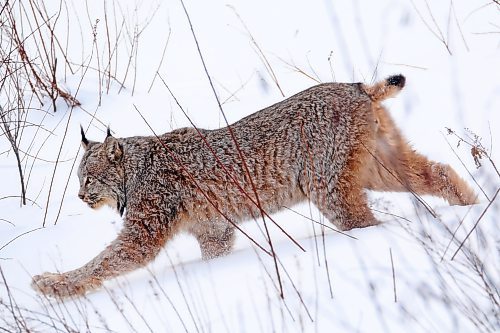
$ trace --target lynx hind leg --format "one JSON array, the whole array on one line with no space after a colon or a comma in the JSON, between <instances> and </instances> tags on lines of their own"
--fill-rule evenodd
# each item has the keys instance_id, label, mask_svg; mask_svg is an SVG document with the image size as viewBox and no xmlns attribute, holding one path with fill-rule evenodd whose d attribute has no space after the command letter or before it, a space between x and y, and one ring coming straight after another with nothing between
<instances>
[{"instance_id":1,"label":"lynx hind leg","mask_svg":"<svg viewBox=\"0 0 500 333\"><path fill-rule=\"evenodd\" d=\"M420 195L431 195L443 198L452 205L468 205L477 203L477 196L469 185L457 174L455 170L448 165L433 161L418 153L399 135L392 137L398 140L389 140L385 137L379 137L377 143L376 160L372 160L374 164L366 169L372 169L367 178L367 188L375 190L388 191L410 191Z\"/></svg>"},{"instance_id":2,"label":"lynx hind leg","mask_svg":"<svg viewBox=\"0 0 500 333\"><path fill-rule=\"evenodd\" d=\"M478 203L477 197L475 193L463 179L448 165L431 161L422 156L416 156L412 162L417 165L417 169L421 177L415 177L411 175L410 185L412 190L419 194L428 194L444 198L451 205L469 205Z\"/></svg>"},{"instance_id":3,"label":"lynx hind leg","mask_svg":"<svg viewBox=\"0 0 500 333\"><path fill-rule=\"evenodd\" d=\"M468 185L450 166L432 161L415 151L407 142L385 108L376 104L373 108L377 122L376 143L372 158L366 169L366 174L364 182L364 186L369 189L379 191L393 191L406 192L410 191L420 195L431 195L443 198L453 205L467 205L477 203L477 198L474 192Z\"/></svg>"},{"instance_id":4,"label":"lynx hind leg","mask_svg":"<svg viewBox=\"0 0 500 333\"><path fill-rule=\"evenodd\" d=\"M193 233L199 244L203 260L207 260L228 254L231 250L234 243L235 235L235 227L228 222L227 221L216 221L208 221L198 222L189 230L192 235Z\"/></svg>"},{"instance_id":5,"label":"lynx hind leg","mask_svg":"<svg viewBox=\"0 0 500 333\"><path fill-rule=\"evenodd\" d=\"M430 195L439 197L444 199L451 205L469 205L478 203L477 196L470 186L448 165L428 160L427 158L413 151L412 154L401 161L399 166L390 168L391 175L385 170L380 170L379 174L382 175L382 182L374 182L366 188L382 191L395 191L412 192L418 195ZM387 163L384 167L386 168L391 165Z\"/></svg>"}]
</instances>

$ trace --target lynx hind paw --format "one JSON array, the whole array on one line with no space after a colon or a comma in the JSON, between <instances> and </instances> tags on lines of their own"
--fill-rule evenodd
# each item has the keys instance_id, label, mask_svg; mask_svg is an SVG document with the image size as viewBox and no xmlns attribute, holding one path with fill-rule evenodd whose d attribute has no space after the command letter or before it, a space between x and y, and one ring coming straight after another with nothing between
<instances>
[{"instance_id":1,"label":"lynx hind paw","mask_svg":"<svg viewBox=\"0 0 500 333\"><path fill-rule=\"evenodd\" d=\"M93 279L90 283L86 281L80 281L67 274L51 273L46 273L34 276L31 284L32 288L41 294L59 299L66 298L73 296L80 296L85 294L89 290L97 288L101 283L98 279Z\"/></svg>"},{"instance_id":2,"label":"lynx hind paw","mask_svg":"<svg viewBox=\"0 0 500 333\"><path fill-rule=\"evenodd\" d=\"M437 180L440 184L442 189L440 194L448 201L450 205L456 205L465 206L479 203L478 196L468 184L448 165L438 163L438 164L433 165L432 170L437 176Z\"/></svg>"},{"instance_id":3,"label":"lynx hind paw","mask_svg":"<svg viewBox=\"0 0 500 333\"><path fill-rule=\"evenodd\" d=\"M480 203L478 197L474 192L470 191L471 192L466 192L465 194L461 192L448 199L449 204L452 205L461 206L465 206L472 205Z\"/></svg>"}]
</instances>

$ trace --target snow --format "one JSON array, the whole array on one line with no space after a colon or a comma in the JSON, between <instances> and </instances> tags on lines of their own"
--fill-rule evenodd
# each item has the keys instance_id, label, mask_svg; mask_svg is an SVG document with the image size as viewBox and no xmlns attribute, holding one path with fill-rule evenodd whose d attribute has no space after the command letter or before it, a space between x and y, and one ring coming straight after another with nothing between
<instances>
[{"instance_id":1,"label":"snow","mask_svg":"<svg viewBox=\"0 0 500 333\"><path fill-rule=\"evenodd\" d=\"M48 162L23 156L23 165L30 174L26 196L35 202L20 208L18 167L5 136L0 136L0 298L0 327L7 331L24 331L14 317L23 318L34 331L138 332L345 332L491 332L500 329L498 308L499 262L498 216L500 209L498 198L488 207L488 199L481 193L480 204L470 207L449 206L440 199L423 197L439 217L434 218L409 194L369 193L372 207L385 213L376 213L383 225L347 232L356 239L325 229L292 211L282 211L272 217L306 249L304 253L276 228L271 228L273 241L279 260L285 299L280 299L274 262L239 233L233 254L203 263L196 241L188 235L177 235L153 263L142 269L105 283L104 288L77 299L60 302L37 295L30 287L31 276L47 271L66 271L83 265L110 243L123 225L119 215L106 208L94 212L78 199L76 168L81 157L79 124L89 128L87 138L102 141L108 124L118 137L152 134L136 109L140 111L157 134L190 124L158 76L150 88L167 42L165 57L158 71L197 127L217 128L225 125L205 73L180 2L142 2L129 0L103 3L69 2L58 23L56 33L63 42L69 37L68 57L75 63L103 67L108 60L104 8L108 10L110 34L115 37L123 21L114 73L123 82L131 49L133 56L123 91L115 80L107 93L104 83L99 94L99 73L73 65L77 73L63 77L63 63L59 63L60 83L78 97L83 107L71 109L60 99L54 114L47 103L41 108L50 112L31 112L28 119L55 134L43 131L31 142L34 129L26 129L20 146ZM482 160L483 167L477 169L466 145L446 133L445 126L466 137L465 127L478 134L495 162L500 140L500 54L498 5L484 1L318 1L185 1L208 69L230 123L317 83L297 69L320 81L371 82L395 73L404 73L408 84L400 95L386 103L401 130L418 151L433 159L450 164L480 193L458 156L491 200L500 183L488 160ZM305 203L292 209L321 223L328 223L313 206ZM451 256L485 210L477 228L453 261ZM255 221L247 221L242 227L264 245ZM141 31L136 49L130 47L136 22ZM46 3L49 14L58 10L60 2ZM472 263L485 266L483 275L475 271ZM434 35L443 34L450 50ZM458 228L456 238L447 249L453 231ZM95 44L91 31L97 19ZM270 66L280 87L272 80ZM54 162L61 151L56 170Z\"/></svg>"}]
</instances>

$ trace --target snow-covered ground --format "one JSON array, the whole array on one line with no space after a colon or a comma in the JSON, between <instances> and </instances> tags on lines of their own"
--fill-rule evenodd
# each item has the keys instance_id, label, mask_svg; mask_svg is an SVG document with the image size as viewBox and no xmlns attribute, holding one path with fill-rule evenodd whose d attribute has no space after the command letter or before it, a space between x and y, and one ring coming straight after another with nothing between
<instances>
[{"instance_id":1,"label":"snow-covered ground","mask_svg":"<svg viewBox=\"0 0 500 333\"><path fill-rule=\"evenodd\" d=\"M167 84L197 127L217 128L225 125L211 89L180 1L120 1L97 2L45 1L49 17L61 10L55 33L66 48L75 73L71 74L62 59L58 62L59 83L76 96L83 106L71 109L60 99L54 114L50 102L29 114L28 120L45 128L35 135L35 129L27 126L20 144L27 182L28 205L20 207L18 167L4 134L0 139L0 331L179 332L493 332L500 329L499 300L500 242L497 217L500 212L500 198L490 202L500 185L500 179L487 158L477 170L468 146L446 132L446 126L465 138L475 133L498 166L500 130L500 5L489 1L356 0L266 1L185 1L206 64L230 123L321 81L371 82L395 73L404 73L408 84L398 97L385 103L414 148L433 159L451 164L480 194L481 203L471 207L449 207L440 199L423 197L437 215L436 219L409 194L370 193L371 203L383 225L349 232L351 238L312 223L308 218L327 223L314 207L306 203L272 216L307 250L303 252L278 230L270 230L279 260L285 299L280 299L273 260L257 249L242 235L238 235L235 252L225 257L202 263L197 243L188 235L178 235L152 265L106 283L105 287L82 298L60 302L38 296L30 287L31 276L47 271L65 271L81 266L104 248L121 228L121 218L109 209L93 211L78 199L76 168L81 157L79 125L90 128L86 137L102 141L108 123L117 137L152 134L137 109L158 134L190 124L166 88ZM110 67L115 78L107 88L106 78L94 68L105 68L116 43ZM264 244L254 220L242 226ZM484 212L475 230L453 260L453 253Z\"/></svg>"}]
</instances>

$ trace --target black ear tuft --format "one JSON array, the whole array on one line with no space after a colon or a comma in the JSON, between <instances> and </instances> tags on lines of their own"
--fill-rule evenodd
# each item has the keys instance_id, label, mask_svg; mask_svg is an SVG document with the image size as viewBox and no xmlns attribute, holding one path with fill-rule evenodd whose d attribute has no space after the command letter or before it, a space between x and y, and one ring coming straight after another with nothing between
<instances>
[{"instance_id":1,"label":"black ear tuft","mask_svg":"<svg viewBox=\"0 0 500 333\"><path fill-rule=\"evenodd\" d=\"M89 142L87 138L85 137L85 133L82 125L80 125L81 131L81 143L84 149L86 149L88 148Z\"/></svg>"},{"instance_id":2,"label":"black ear tuft","mask_svg":"<svg viewBox=\"0 0 500 333\"><path fill-rule=\"evenodd\" d=\"M107 134L106 138L112 136L110 127L108 125L107 130Z\"/></svg>"},{"instance_id":3,"label":"black ear tuft","mask_svg":"<svg viewBox=\"0 0 500 333\"><path fill-rule=\"evenodd\" d=\"M122 146L117 139L111 136L108 136L104 142L104 145L108 159L112 162L118 162L122 159L123 153L123 148Z\"/></svg>"},{"instance_id":4,"label":"black ear tuft","mask_svg":"<svg viewBox=\"0 0 500 333\"><path fill-rule=\"evenodd\" d=\"M400 74L396 75L393 75L386 79L387 84L389 85L396 86L402 88L405 86L405 82L406 80L404 76Z\"/></svg>"}]
</instances>

